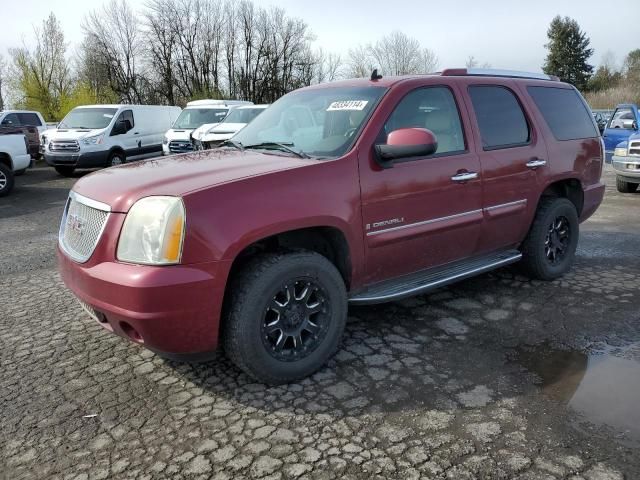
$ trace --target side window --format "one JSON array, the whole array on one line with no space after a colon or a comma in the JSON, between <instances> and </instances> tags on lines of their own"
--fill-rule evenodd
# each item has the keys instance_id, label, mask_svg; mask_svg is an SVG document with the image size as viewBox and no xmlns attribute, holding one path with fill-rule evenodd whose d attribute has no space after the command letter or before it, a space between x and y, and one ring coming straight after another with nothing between
<instances>
[{"instance_id":1,"label":"side window","mask_svg":"<svg viewBox=\"0 0 640 480\"><path fill-rule=\"evenodd\" d=\"M121 112L116 121L116 123L128 120L130 123L130 127L133 128L134 126L134 119L133 114L131 110L125 110Z\"/></svg>"},{"instance_id":2,"label":"side window","mask_svg":"<svg viewBox=\"0 0 640 480\"><path fill-rule=\"evenodd\" d=\"M21 124L18 115L15 113L10 113L5 116L2 121L2 125L5 126L20 126Z\"/></svg>"},{"instance_id":3,"label":"side window","mask_svg":"<svg viewBox=\"0 0 640 480\"><path fill-rule=\"evenodd\" d=\"M504 148L526 144L530 141L530 130L521 106L514 93L505 87L499 86L469 86L469 92L476 115L484 150Z\"/></svg>"},{"instance_id":4,"label":"side window","mask_svg":"<svg viewBox=\"0 0 640 480\"><path fill-rule=\"evenodd\" d=\"M19 113L18 116L22 125L35 126L42 126L42 124L38 116L34 113Z\"/></svg>"},{"instance_id":5,"label":"side window","mask_svg":"<svg viewBox=\"0 0 640 480\"><path fill-rule=\"evenodd\" d=\"M135 125L134 121L133 112L130 110L126 110L122 112L122 120L128 120L130 123L131 128L133 128Z\"/></svg>"},{"instance_id":6,"label":"side window","mask_svg":"<svg viewBox=\"0 0 640 480\"><path fill-rule=\"evenodd\" d=\"M398 129L416 127L429 129L435 134L438 145L436 154L444 154L465 151L465 142L459 112L452 92L446 87L424 87L413 91L406 95L397 106L385 124L382 134L382 142L386 142L386 135Z\"/></svg>"},{"instance_id":7,"label":"side window","mask_svg":"<svg viewBox=\"0 0 640 480\"><path fill-rule=\"evenodd\" d=\"M577 93L572 89L568 89L549 87L528 87L527 89L556 139L560 141L595 137L600 136L594 125L587 108ZM598 113L595 120L599 120Z\"/></svg>"}]
</instances>

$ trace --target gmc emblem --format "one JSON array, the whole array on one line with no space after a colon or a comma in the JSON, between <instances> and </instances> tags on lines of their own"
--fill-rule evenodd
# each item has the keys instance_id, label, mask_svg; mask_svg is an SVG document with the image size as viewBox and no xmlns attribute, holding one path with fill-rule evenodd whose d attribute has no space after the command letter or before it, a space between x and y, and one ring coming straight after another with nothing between
<instances>
[{"instance_id":1,"label":"gmc emblem","mask_svg":"<svg viewBox=\"0 0 640 480\"><path fill-rule=\"evenodd\" d=\"M69 214L66 221L67 229L71 230L80 236L83 235L86 223L86 220L78 215L74 214Z\"/></svg>"}]
</instances>

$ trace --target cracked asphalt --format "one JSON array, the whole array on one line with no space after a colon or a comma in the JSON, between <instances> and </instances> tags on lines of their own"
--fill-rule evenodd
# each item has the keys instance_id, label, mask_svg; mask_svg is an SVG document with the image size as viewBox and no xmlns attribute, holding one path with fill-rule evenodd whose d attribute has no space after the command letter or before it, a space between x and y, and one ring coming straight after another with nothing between
<instances>
[{"instance_id":1,"label":"cracked asphalt","mask_svg":"<svg viewBox=\"0 0 640 480\"><path fill-rule=\"evenodd\" d=\"M73 179L60 178L51 168L39 167L18 178L14 194L0 200L0 447L0 479L103 479L107 478L172 479L379 479L463 479L484 478L617 480L640 478L640 441L632 430L604 424L575 408L571 402L587 381L589 361L553 364L562 395L547 395L548 379L523 358L591 358L599 352L631 362L640 372L640 261L637 246L640 239L640 194L618 194L608 169L606 200L594 217L583 225L576 263L570 275L551 283L530 281L510 267L422 296L381 306L351 308L345 340L337 356L313 377L289 386L268 387L250 380L221 356L215 361L195 366L170 362L106 332L85 314L63 286L56 271L54 250L61 211ZM630 400L621 396L603 409Z\"/></svg>"}]
</instances>

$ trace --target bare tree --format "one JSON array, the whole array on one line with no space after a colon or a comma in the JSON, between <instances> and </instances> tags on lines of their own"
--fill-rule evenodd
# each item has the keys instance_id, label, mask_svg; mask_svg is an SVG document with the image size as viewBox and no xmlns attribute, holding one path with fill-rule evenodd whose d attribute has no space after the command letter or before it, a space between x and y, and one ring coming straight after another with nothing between
<instances>
[{"instance_id":1,"label":"bare tree","mask_svg":"<svg viewBox=\"0 0 640 480\"><path fill-rule=\"evenodd\" d=\"M316 70L314 76L314 83L321 83L334 81L342 75L342 59L339 54L331 53L326 53L321 47L316 51L315 56Z\"/></svg>"},{"instance_id":2,"label":"bare tree","mask_svg":"<svg viewBox=\"0 0 640 480\"><path fill-rule=\"evenodd\" d=\"M480 64L478 60L472 55L470 55L467 60L465 64L466 68L479 68L488 69L492 67L491 63L485 62L481 64Z\"/></svg>"},{"instance_id":3,"label":"bare tree","mask_svg":"<svg viewBox=\"0 0 640 480\"><path fill-rule=\"evenodd\" d=\"M422 72L423 65L421 65L422 55L420 44L417 40L408 36L400 31L394 31L388 35L383 37L374 44L369 47L370 54L381 71L387 75L402 75L413 74Z\"/></svg>"},{"instance_id":4,"label":"bare tree","mask_svg":"<svg viewBox=\"0 0 640 480\"><path fill-rule=\"evenodd\" d=\"M360 45L348 51L348 76L355 78L364 78L369 77L374 67L374 64L369 52L369 47L365 45Z\"/></svg>"},{"instance_id":5,"label":"bare tree","mask_svg":"<svg viewBox=\"0 0 640 480\"><path fill-rule=\"evenodd\" d=\"M16 103L21 106L40 110L46 118L57 118L64 98L69 94L71 86L71 78L66 56L67 47L60 24L53 13L42 23L41 27L34 27L35 47L32 49L26 46L10 49L13 62L10 76L11 82L10 87L16 96Z\"/></svg>"},{"instance_id":6,"label":"bare tree","mask_svg":"<svg viewBox=\"0 0 640 480\"><path fill-rule=\"evenodd\" d=\"M6 64L3 56L0 53L0 111L4 110L5 108L4 93L5 85L4 81L6 72Z\"/></svg>"},{"instance_id":7,"label":"bare tree","mask_svg":"<svg viewBox=\"0 0 640 480\"><path fill-rule=\"evenodd\" d=\"M143 50L141 26L137 16L125 0L112 0L101 9L95 10L87 15L83 24L83 28L90 44L95 51L97 61L101 61L106 69L111 88L120 97L121 101L129 103L142 103L145 98L144 91L146 82L144 74L141 70Z\"/></svg>"},{"instance_id":8,"label":"bare tree","mask_svg":"<svg viewBox=\"0 0 640 480\"><path fill-rule=\"evenodd\" d=\"M439 65L439 59L433 50L427 48L422 49L421 68L421 73L433 73L438 69Z\"/></svg>"}]
</instances>

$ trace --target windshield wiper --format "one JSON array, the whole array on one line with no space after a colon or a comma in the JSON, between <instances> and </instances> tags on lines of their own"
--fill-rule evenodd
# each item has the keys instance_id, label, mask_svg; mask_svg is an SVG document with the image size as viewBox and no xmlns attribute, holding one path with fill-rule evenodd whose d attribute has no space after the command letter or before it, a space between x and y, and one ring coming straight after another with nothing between
<instances>
[{"instance_id":1,"label":"windshield wiper","mask_svg":"<svg viewBox=\"0 0 640 480\"><path fill-rule=\"evenodd\" d=\"M300 150L300 151L290 148L295 144L291 143L267 142L261 142L261 143L250 145L243 147L247 149L254 148L277 148L284 151L294 154L300 158L306 158L304 159L312 158L307 154Z\"/></svg>"},{"instance_id":2,"label":"windshield wiper","mask_svg":"<svg viewBox=\"0 0 640 480\"><path fill-rule=\"evenodd\" d=\"M221 143L221 146L230 146L242 151L246 148L241 143L231 139L228 139Z\"/></svg>"}]
</instances>

